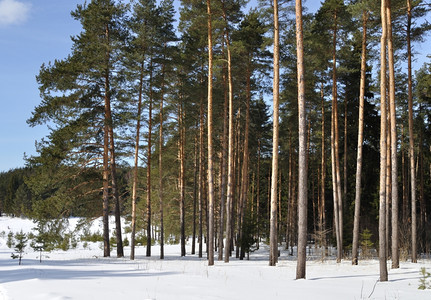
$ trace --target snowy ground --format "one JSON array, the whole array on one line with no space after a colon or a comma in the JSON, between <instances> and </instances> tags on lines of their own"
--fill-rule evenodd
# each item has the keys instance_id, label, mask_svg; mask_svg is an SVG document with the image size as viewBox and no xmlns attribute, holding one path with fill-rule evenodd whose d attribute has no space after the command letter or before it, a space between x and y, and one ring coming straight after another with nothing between
<instances>
[{"instance_id":1,"label":"snowy ground","mask_svg":"<svg viewBox=\"0 0 431 300\"><path fill-rule=\"evenodd\" d=\"M28 247L21 266L11 258L11 250L6 245L7 233L11 231L16 232L22 229L27 233L35 225L29 220L14 219L3 217L0 220L0 233L5 232L0 238L0 299L136 299L320 299L431 299L431 290L418 290L420 276L419 269L424 266L431 272L431 260L420 260L418 264L402 263L400 269L389 271L389 282L378 282L379 269L377 260L361 261L359 266L351 266L350 261L344 261L337 265L333 259L322 262L315 260L307 261L307 280L295 280L296 262L283 251L276 267L268 267L268 253L266 247L252 254L249 261L240 261L234 258L228 264L216 261L214 266L209 267L206 260L190 254L190 246L187 250L188 256L180 258L180 247L176 245L167 245L165 249L165 260L158 260L159 246L153 246L151 258L145 257L145 247L137 247L137 260L131 261L127 258L103 258L99 244L93 243L85 250L80 243L76 249L66 251L55 251L45 254L50 257L39 263L39 254ZM126 256L130 248L126 247Z\"/></svg>"}]
</instances>

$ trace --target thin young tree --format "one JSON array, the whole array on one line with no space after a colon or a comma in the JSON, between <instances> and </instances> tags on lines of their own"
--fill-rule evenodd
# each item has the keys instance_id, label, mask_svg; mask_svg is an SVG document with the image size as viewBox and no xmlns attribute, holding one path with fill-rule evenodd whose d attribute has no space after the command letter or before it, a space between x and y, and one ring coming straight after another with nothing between
<instances>
[{"instance_id":1,"label":"thin young tree","mask_svg":"<svg viewBox=\"0 0 431 300\"><path fill-rule=\"evenodd\" d=\"M298 91L299 145L298 170L298 253L296 279L305 279L306 275L306 256L307 234L307 179L307 127L306 113L305 96L305 80L304 59L303 36L302 13L302 0L296 0L295 10L296 14L296 33L297 55L297 75Z\"/></svg>"},{"instance_id":2,"label":"thin young tree","mask_svg":"<svg viewBox=\"0 0 431 300\"><path fill-rule=\"evenodd\" d=\"M279 130L279 35L278 12L278 0L274 0L273 3L274 25L274 40L273 63L273 70L274 74L273 79L273 136L272 159L271 187L270 200L270 240L269 263L270 266L275 266L278 261L277 217L277 205L278 161Z\"/></svg>"}]
</instances>

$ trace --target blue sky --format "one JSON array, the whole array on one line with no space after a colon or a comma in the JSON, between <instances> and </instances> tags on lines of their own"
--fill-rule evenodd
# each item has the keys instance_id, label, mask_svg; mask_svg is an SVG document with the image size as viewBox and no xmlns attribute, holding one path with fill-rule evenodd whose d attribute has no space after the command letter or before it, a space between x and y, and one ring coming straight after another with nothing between
<instances>
[{"instance_id":1,"label":"blue sky","mask_svg":"<svg viewBox=\"0 0 431 300\"><path fill-rule=\"evenodd\" d=\"M70 13L80 3L85 0L0 0L0 99L1 103L0 118L0 171L5 171L12 168L24 166L23 154L35 154L35 140L39 140L48 133L46 126L39 126L35 128L30 128L25 121L30 117L33 109L40 101L38 86L35 78L42 63L51 61L57 58L64 58L70 53L71 43L70 36L80 32L80 24L71 18Z\"/></svg>"},{"instance_id":2,"label":"blue sky","mask_svg":"<svg viewBox=\"0 0 431 300\"><path fill-rule=\"evenodd\" d=\"M85 0L0 0L0 100L1 104L0 117L0 172L14 168L24 166L24 153L31 155L35 154L35 142L48 134L46 126L29 127L26 122L35 106L40 102L39 92L35 77L38 73L42 63L64 58L69 54L72 44L70 36L80 33L80 24L71 18L70 12L75 9L77 4L82 4ZM312 7L311 11L315 10L320 3L320 0L310 0L303 6ZM426 54L426 46L416 46L416 51ZM423 56L416 65L424 63Z\"/></svg>"}]
</instances>

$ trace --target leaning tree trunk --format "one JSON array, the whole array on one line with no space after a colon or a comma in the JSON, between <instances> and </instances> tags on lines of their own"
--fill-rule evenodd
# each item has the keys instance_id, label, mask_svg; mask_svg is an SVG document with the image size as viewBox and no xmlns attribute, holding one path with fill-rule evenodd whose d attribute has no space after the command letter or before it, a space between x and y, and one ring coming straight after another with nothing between
<instances>
[{"instance_id":1,"label":"leaning tree trunk","mask_svg":"<svg viewBox=\"0 0 431 300\"><path fill-rule=\"evenodd\" d=\"M407 47L408 69L408 115L409 137L409 151L410 173L411 195L411 205L412 209L411 214L411 219L412 255L412 262L417 264L417 225L416 202L416 182L415 169L414 146L413 121L413 103L412 80L412 62L411 39L411 22L412 17L411 8L411 0L407 0Z\"/></svg>"},{"instance_id":2,"label":"leaning tree trunk","mask_svg":"<svg viewBox=\"0 0 431 300\"><path fill-rule=\"evenodd\" d=\"M364 10L362 15L363 23L362 48L361 59L361 71L360 84L359 107L358 141L357 148L357 163L355 187L355 198L354 221L353 237L352 254L352 264L357 266L358 262L359 233L360 215L361 193L362 160L363 150L363 144L364 136L363 138L364 124L364 102L365 90L366 68L367 44L367 31L368 11Z\"/></svg>"},{"instance_id":3,"label":"leaning tree trunk","mask_svg":"<svg viewBox=\"0 0 431 300\"><path fill-rule=\"evenodd\" d=\"M278 0L274 0L274 5L273 3L274 11L274 58L273 97L273 138L272 161L271 187L270 214L270 243L269 266L275 266L278 260L277 222L277 188L278 166L278 155L279 133L279 36L278 13Z\"/></svg>"},{"instance_id":4,"label":"leaning tree trunk","mask_svg":"<svg viewBox=\"0 0 431 300\"><path fill-rule=\"evenodd\" d=\"M298 186L298 253L296 279L306 278L306 255L307 233L307 163L306 159L307 155L307 149L306 145L307 137L307 130L305 96L305 81L303 39L302 16L302 4L301 0L296 0L296 32L297 54L298 99L299 135Z\"/></svg>"},{"instance_id":5,"label":"leaning tree trunk","mask_svg":"<svg viewBox=\"0 0 431 300\"><path fill-rule=\"evenodd\" d=\"M213 161L213 143L212 139L213 123L213 114L212 109L213 105L212 88L213 65L212 58L213 60L212 37L212 23L211 0L207 0L208 28L208 105L208 117L208 142L208 198L208 241L207 239L208 246L208 266L214 265L214 202Z\"/></svg>"},{"instance_id":6,"label":"leaning tree trunk","mask_svg":"<svg viewBox=\"0 0 431 300\"><path fill-rule=\"evenodd\" d=\"M139 88L138 103L137 119L136 130L135 144L134 163L133 177L132 194L132 210L131 233L131 248L130 259L133 260L135 259L135 246L136 238L135 240L136 232L136 208L137 196L138 174L139 148L140 135L141 123L142 105L143 73L144 63L142 61L140 68Z\"/></svg>"},{"instance_id":7,"label":"leaning tree trunk","mask_svg":"<svg viewBox=\"0 0 431 300\"><path fill-rule=\"evenodd\" d=\"M387 124L386 101L386 50L387 30L386 21L387 23L386 14L386 0L381 0L381 20L382 24L381 47L380 60L381 58L380 83L381 111L381 120L380 124L381 128L380 133L380 163L379 198L379 251L380 273L380 281L388 281L388 275L386 262L387 258L386 249L386 224L385 220L386 208L386 158L386 128Z\"/></svg>"}]
</instances>

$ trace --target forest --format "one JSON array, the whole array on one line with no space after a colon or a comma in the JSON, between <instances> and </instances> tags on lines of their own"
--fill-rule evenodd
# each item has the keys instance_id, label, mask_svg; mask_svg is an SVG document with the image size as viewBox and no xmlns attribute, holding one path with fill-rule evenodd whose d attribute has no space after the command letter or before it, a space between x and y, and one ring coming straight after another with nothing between
<instances>
[{"instance_id":1,"label":"forest","mask_svg":"<svg viewBox=\"0 0 431 300\"><path fill-rule=\"evenodd\" d=\"M29 126L48 126L50 134L36 143L37 155L26 157L26 167L0 173L0 214L31 218L44 222L59 222L70 217L103 218L104 256L110 256L109 215L115 215L117 257L124 257L121 218L129 221L132 234L130 259L134 259L135 236L145 235L147 256L151 256L151 244L159 244L161 260L165 243L179 244L182 256L190 254L207 255L210 266L216 259L228 262L231 255L241 259L264 243L270 244L269 265L277 264L277 247L298 248L298 263L305 263L305 246L309 244L337 248L337 262L347 258L358 264L362 242L365 238L384 261L392 259L392 268L398 268L400 259L416 261L418 256L431 254L431 202L431 133L429 125L431 110L431 63L425 62L420 69L413 69L417 46L426 42L431 25L428 21L431 4L421 0L347 0L324 0L315 13L308 12L307 2L284 0L259 3L252 9L243 0L180 0L136 0L129 3L111 0L93 0L77 6L70 16L82 25L82 33L71 37L73 44L69 55L43 64L37 77L41 99L28 121ZM192 243L192 253L186 253L185 242Z\"/></svg>"}]
</instances>

